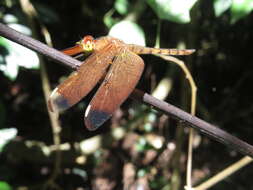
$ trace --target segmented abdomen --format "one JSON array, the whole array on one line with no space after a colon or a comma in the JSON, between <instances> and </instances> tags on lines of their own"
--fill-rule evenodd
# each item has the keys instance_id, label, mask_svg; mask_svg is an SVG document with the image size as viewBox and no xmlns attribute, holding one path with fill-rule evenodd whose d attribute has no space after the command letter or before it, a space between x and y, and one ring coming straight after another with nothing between
<instances>
[{"instance_id":1,"label":"segmented abdomen","mask_svg":"<svg viewBox=\"0 0 253 190\"><path fill-rule=\"evenodd\" d=\"M145 47L137 45L128 45L128 46L130 50L131 51L137 54L154 54L171 55L189 55L191 54L196 50L192 49L186 49L182 50L178 49L167 49L157 48L153 48Z\"/></svg>"}]
</instances>

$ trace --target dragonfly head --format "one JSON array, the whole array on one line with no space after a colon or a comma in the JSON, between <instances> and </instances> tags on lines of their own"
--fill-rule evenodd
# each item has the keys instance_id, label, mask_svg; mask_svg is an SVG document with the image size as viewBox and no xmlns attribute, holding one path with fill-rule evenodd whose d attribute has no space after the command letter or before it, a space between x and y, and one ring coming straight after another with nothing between
<instances>
[{"instance_id":1,"label":"dragonfly head","mask_svg":"<svg viewBox=\"0 0 253 190\"><path fill-rule=\"evenodd\" d=\"M85 36L84 37L81 41L77 42L78 45L80 45L84 52L92 52L94 50L95 46L95 42L93 37L89 35Z\"/></svg>"}]
</instances>

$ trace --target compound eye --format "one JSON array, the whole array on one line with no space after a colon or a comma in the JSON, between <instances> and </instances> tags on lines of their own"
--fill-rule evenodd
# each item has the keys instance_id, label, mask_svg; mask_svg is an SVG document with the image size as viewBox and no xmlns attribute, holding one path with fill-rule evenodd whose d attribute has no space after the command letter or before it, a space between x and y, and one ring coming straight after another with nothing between
<instances>
[{"instance_id":1,"label":"compound eye","mask_svg":"<svg viewBox=\"0 0 253 190\"><path fill-rule=\"evenodd\" d=\"M83 46L84 51L92 51L93 49L93 42L89 41L87 41Z\"/></svg>"},{"instance_id":2,"label":"compound eye","mask_svg":"<svg viewBox=\"0 0 253 190\"><path fill-rule=\"evenodd\" d=\"M84 37L82 41L84 43L86 43L90 41L91 42L93 42L94 38L90 35L88 35Z\"/></svg>"},{"instance_id":3,"label":"compound eye","mask_svg":"<svg viewBox=\"0 0 253 190\"><path fill-rule=\"evenodd\" d=\"M89 36L85 36L81 41L79 44L80 44L85 52L88 52L93 51L94 47L94 38L92 36L88 35Z\"/></svg>"}]
</instances>

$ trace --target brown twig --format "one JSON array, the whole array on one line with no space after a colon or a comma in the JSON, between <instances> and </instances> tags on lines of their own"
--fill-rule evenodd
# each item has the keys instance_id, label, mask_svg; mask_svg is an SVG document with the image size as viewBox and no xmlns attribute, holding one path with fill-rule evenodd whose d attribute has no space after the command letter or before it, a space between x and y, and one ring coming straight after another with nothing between
<instances>
[{"instance_id":1,"label":"brown twig","mask_svg":"<svg viewBox=\"0 0 253 190\"><path fill-rule=\"evenodd\" d=\"M39 41L34 39L19 32L1 23L0 22L0 26L1 32L0 31L1 36L6 37L6 38L19 44L24 46L50 58L57 62L61 63L72 68L73 69L77 69L81 63L80 61L76 60L71 57L64 54L59 51L44 44Z\"/></svg>"},{"instance_id":2,"label":"brown twig","mask_svg":"<svg viewBox=\"0 0 253 190\"><path fill-rule=\"evenodd\" d=\"M151 106L157 110L159 110L177 119L181 122L185 123L204 134L219 142L226 145L231 148L232 148L245 155L253 157L253 146L222 130L217 127L198 118L170 104L166 102L157 99L148 94L141 91L137 89L136 88L130 97L135 99ZM22 34L10 28L5 25L0 23L0 35L6 38L40 53L56 61L75 69L82 63L54 49L49 47L42 43L36 40Z\"/></svg>"}]
</instances>

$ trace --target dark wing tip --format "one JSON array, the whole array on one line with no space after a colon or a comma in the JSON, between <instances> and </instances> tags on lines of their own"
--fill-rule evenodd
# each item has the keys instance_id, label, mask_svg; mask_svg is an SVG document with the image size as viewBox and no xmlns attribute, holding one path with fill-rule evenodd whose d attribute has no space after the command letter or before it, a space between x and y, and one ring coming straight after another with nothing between
<instances>
[{"instance_id":1,"label":"dark wing tip","mask_svg":"<svg viewBox=\"0 0 253 190\"><path fill-rule=\"evenodd\" d=\"M48 107L51 112L60 111L58 112L65 110L71 106L66 98L61 95L61 94L57 92L58 88L55 88L51 94L49 99L48 102Z\"/></svg>"},{"instance_id":2,"label":"dark wing tip","mask_svg":"<svg viewBox=\"0 0 253 190\"><path fill-rule=\"evenodd\" d=\"M92 110L90 105L89 104L86 110L84 119L85 121L85 126L86 126L88 130L93 131L97 129L99 127L111 117L111 114L104 111L98 110Z\"/></svg>"}]
</instances>

